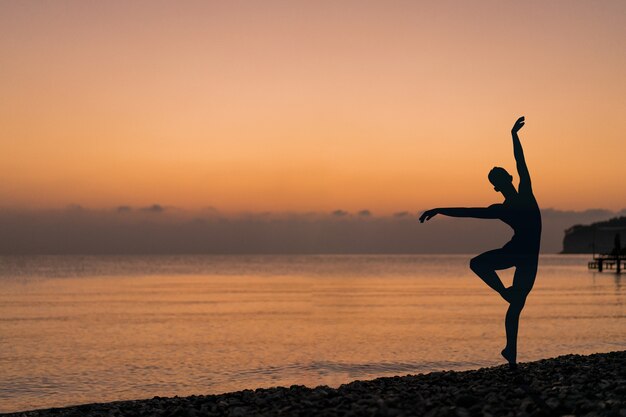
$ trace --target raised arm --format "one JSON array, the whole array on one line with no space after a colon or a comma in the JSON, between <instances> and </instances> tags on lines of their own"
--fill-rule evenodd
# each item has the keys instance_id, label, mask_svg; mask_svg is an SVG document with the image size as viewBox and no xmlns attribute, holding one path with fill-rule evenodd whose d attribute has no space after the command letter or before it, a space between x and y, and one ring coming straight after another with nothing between
<instances>
[{"instance_id":1,"label":"raised arm","mask_svg":"<svg viewBox=\"0 0 626 417\"><path fill-rule=\"evenodd\" d=\"M440 214L452 217L466 217L486 219L494 219L500 217L500 210L501 205L495 204L489 207L471 208L458 207L452 208L437 208L425 211L419 219L422 224L425 220L429 220L436 215Z\"/></svg>"},{"instance_id":2,"label":"raised arm","mask_svg":"<svg viewBox=\"0 0 626 417\"><path fill-rule=\"evenodd\" d=\"M524 126L525 122L524 116L521 116L515 123L511 131L513 143L514 156L516 161L517 169L520 180L518 191L522 192L525 191L531 191L531 181L529 172L526 163L521 143L517 132Z\"/></svg>"}]
</instances>

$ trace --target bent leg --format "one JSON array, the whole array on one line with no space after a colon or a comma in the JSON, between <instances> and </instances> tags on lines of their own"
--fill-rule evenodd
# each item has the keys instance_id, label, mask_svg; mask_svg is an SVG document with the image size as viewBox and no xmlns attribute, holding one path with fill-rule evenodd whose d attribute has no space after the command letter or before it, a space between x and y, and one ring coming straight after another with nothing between
<instances>
[{"instance_id":1,"label":"bent leg","mask_svg":"<svg viewBox=\"0 0 626 417\"><path fill-rule=\"evenodd\" d=\"M507 341L506 347L501 353L509 363L512 369L516 366L517 347L517 340L519 325L519 318L525 304L526 299L533 285L536 276L537 266L536 260L528 259L516 268L512 287L507 290L510 297L510 304L505 317L505 325Z\"/></svg>"},{"instance_id":2,"label":"bent leg","mask_svg":"<svg viewBox=\"0 0 626 417\"><path fill-rule=\"evenodd\" d=\"M508 296L509 291L505 287L495 271L512 267L514 264L512 257L507 252L502 249L498 249L486 252L471 259L470 264L470 268L477 275L490 287L501 295L505 300L510 302Z\"/></svg>"}]
</instances>

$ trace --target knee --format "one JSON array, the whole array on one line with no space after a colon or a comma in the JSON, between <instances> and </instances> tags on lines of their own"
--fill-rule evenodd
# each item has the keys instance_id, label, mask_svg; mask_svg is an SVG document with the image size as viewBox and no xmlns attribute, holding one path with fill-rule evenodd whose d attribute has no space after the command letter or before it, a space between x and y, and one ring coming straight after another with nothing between
<instances>
[{"instance_id":1,"label":"knee","mask_svg":"<svg viewBox=\"0 0 626 417\"><path fill-rule=\"evenodd\" d=\"M511 306L521 311L525 305L525 299L515 299L511 304Z\"/></svg>"},{"instance_id":2,"label":"knee","mask_svg":"<svg viewBox=\"0 0 626 417\"><path fill-rule=\"evenodd\" d=\"M520 311L522 310L525 304L526 299L527 295L526 293L515 289L512 289L511 294L511 300L510 305L511 307Z\"/></svg>"},{"instance_id":3,"label":"knee","mask_svg":"<svg viewBox=\"0 0 626 417\"><path fill-rule=\"evenodd\" d=\"M481 260L480 255L475 257L470 260L470 268L473 272L478 273L482 270L484 269L484 262Z\"/></svg>"}]
</instances>

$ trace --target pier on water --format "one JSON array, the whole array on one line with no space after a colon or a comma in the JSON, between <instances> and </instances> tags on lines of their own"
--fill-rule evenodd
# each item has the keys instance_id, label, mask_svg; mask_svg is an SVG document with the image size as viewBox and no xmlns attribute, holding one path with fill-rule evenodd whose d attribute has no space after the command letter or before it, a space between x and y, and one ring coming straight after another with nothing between
<instances>
[{"instance_id":1,"label":"pier on water","mask_svg":"<svg viewBox=\"0 0 626 417\"><path fill-rule=\"evenodd\" d=\"M600 272L607 270L615 271L617 273L621 273L623 269L626 264L626 255L595 255L592 261L588 262L588 268Z\"/></svg>"},{"instance_id":2,"label":"pier on water","mask_svg":"<svg viewBox=\"0 0 626 417\"><path fill-rule=\"evenodd\" d=\"M626 266L626 253L622 250L620 233L616 233L614 241L614 248L610 253L597 255L595 253L595 236L593 245L594 249L593 261L588 262L588 268L602 273L605 270L613 270L618 274L622 272L623 266Z\"/></svg>"}]
</instances>

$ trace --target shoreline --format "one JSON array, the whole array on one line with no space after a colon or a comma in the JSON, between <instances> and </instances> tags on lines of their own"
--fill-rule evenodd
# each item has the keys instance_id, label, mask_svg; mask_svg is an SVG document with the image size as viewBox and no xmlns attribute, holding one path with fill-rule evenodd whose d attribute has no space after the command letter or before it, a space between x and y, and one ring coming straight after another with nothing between
<instances>
[{"instance_id":1,"label":"shoreline","mask_svg":"<svg viewBox=\"0 0 626 417\"><path fill-rule=\"evenodd\" d=\"M225 416L237 417L252 416L410 416L499 416L504 415L523 416L577 415L626 417L626 350L588 355L567 355L520 364L518 371L510 371L506 365L467 371L447 371L424 374L377 378L372 380L356 381L333 388L322 386L312 388L297 386L238 391L216 395L197 395L186 397L156 397L149 399L97 403L2 414L10 417L139 416L170 416L174 417Z\"/></svg>"}]
</instances>

